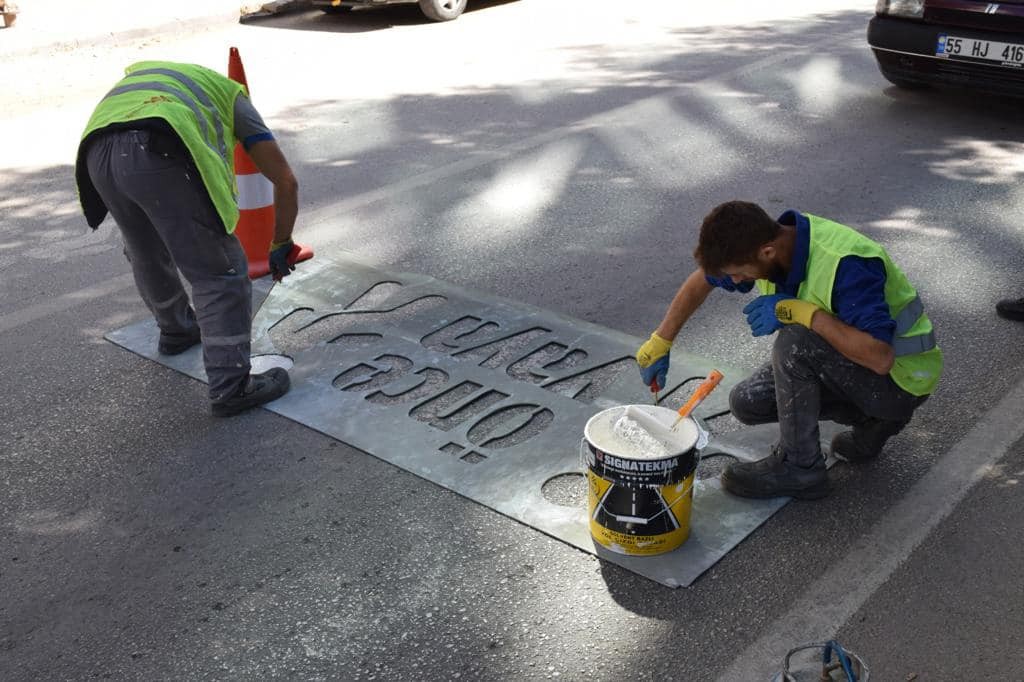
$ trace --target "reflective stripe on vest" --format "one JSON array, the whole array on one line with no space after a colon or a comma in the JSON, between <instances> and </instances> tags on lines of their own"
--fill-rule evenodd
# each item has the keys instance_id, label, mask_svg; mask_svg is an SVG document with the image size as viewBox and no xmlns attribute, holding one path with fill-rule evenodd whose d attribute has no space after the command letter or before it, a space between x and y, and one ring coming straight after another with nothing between
<instances>
[{"instance_id":1,"label":"reflective stripe on vest","mask_svg":"<svg viewBox=\"0 0 1024 682\"><path fill-rule=\"evenodd\" d=\"M227 159L227 147L223 124L215 106L205 91L193 80L181 72L162 68L153 68L133 72L130 76L151 75L163 75L174 79L183 84L202 105L211 111L217 136L217 141L222 159Z\"/></svg>"},{"instance_id":2,"label":"reflective stripe on vest","mask_svg":"<svg viewBox=\"0 0 1024 682\"><path fill-rule=\"evenodd\" d=\"M171 128L186 148L227 233L234 231L238 218L237 191L232 150L234 139L234 108L237 97L245 93L244 86L213 71L197 65L150 61L133 64L126 69L127 76L115 85L94 110L82 134L76 166L76 180L88 214L94 222L105 214L105 206L88 179L83 156L88 140L98 131L111 126L123 127L137 121L149 119L161 119Z\"/></svg>"},{"instance_id":3,"label":"reflective stripe on vest","mask_svg":"<svg viewBox=\"0 0 1024 682\"><path fill-rule=\"evenodd\" d=\"M151 90L165 93L173 96L191 109L197 120L200 127L202 136L208 148L220 158L230 172L231 166L227 156L223 124L215 107L206 99L207 104L202 102L198 103L178 89L163 83L150 81L146 82L133 83L116 87L107 93L104 99L132 91ZM199 109L200 105L206 106L215 122L215 126L218 137L218 148L210 143L207 122L203 112Z\"/></svg>"},{"instance_id":4,"label":"reflective stripe on vest","mask_svg":"<svg viewBox=\"0 0 1024 682\"><path fill-rule=\"evenodd\" d=\"M897 357L916 354L930 350L936 346L936 339L933 331L918 335L907 337L902 336L912 328L924 312L923 303L918 295L904 307L895 319L896 326L893 344L894 353Z\"/></svg>"},{"instance_id":5,"label":"reflective stripe on vest","mask_svg":"<svg viewBox=\"0 0 1024 682\"><path fill-rule=\"evenodd\" d=\"M823 218L805 214L810 226L809 250L806 271L797 293L798 298L812 303L830 313L835 314L831 304L840 261L847 256L880 260L885 266L885 284L884 295L889 314L896 324L892 344L895 361L889 373L894 382L902 389L915 396L927 395L933 392L941 375L943 364L941 348L937 344L932 325L915 289L906 276L890 258L882 246L850 228ZM775 293L775 285L767 280L758 280L757 285L761 293Z\"/></svg>"}]
</instances>

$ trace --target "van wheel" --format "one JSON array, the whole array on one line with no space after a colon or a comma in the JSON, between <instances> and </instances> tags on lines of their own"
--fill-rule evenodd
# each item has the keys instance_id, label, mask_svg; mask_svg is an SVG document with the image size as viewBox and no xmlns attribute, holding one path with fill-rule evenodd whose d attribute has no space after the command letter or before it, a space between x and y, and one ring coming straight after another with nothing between
<instances>
[{"instance_id":1,"label":"van wheel","mask_svg":"<svg viewBox=\"0 0 1024 682\"><path fill-rule=\"evenodd\" d=\"M351 12L353 8L350 6L321 6L320 8L323 13L330 15L335 15L346 14Z\"/></svg>"},{"instance_id":2,"label":"van wheel","mask_svg":"<svg viewBox=\"0 0 1024 682\"><path fill-rule=\"evenodd\" d=\"M422 12L430 19L434 21L448 21L457 18L464 10L466 6L467 0L419 0L419 5Z\"/></svg>"}]
</instances>

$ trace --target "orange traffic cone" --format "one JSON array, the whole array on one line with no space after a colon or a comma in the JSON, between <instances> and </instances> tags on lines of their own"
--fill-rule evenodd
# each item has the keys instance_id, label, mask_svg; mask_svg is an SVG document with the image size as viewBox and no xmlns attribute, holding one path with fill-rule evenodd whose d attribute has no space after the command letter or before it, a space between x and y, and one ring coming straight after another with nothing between
<instances>
[{"instance_id":1,"label":"orange traffic cone","mask_svg":"<svg viewBox=\"0 0 1024 682\"><path fill-rule=\"evenodd\" d=\"M234 152L234 161L238 192L239 218L235 233L242 245L248 260L248 273L251 280L270 274L269 247L273 239L275 215L273 199L273 184L258 170L241 143L237 143ZM248 87L238 48L231 47L229 53L228 78ZM310 248L296 244L298 252L295 262L311 259L314 254Z\"/></svg>"}]
</instances>

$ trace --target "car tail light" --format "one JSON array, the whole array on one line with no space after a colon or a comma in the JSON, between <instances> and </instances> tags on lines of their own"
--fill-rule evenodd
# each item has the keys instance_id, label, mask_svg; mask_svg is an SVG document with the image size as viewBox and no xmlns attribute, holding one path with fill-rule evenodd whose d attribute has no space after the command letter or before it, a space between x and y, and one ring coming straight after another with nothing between
<instances>
[{"instance_id":1,"label":"car tail light","mask_svg":"<svg viewBox=\"0 0 1024 682\"><path fill-rule=\"evenodd\" d=\"M924 0L877 0L876 9L876 14L913 18L922 18L924 14Z\"/></svg>"}]
</instances>

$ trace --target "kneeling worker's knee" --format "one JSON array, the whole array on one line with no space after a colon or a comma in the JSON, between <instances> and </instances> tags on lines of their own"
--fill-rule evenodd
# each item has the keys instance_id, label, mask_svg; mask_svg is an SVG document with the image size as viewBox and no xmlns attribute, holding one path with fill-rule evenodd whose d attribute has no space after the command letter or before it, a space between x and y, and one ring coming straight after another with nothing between
<instances>
[{"instance_id":1,"label":"kneeling worker's knee","mask_svg":"<svg viewBox=\"0 0 1024 682\"><path fill-rule=\"evenodd\" d=\"M801 325L794 324L785 326L778 331L773 347L772 354L774 362L798 356L808 348L812 332Z\"/></svg>"},{"instance_id":2,"label":"kneeling worker's knee","mask_svg":"<svg viewBox=\"0 0 1024 682\"><path fill-rule=\"evenodd\" d=\"M755 391L753 386L748 382L739 382L729 393L729 407L734 418L746 425L750 425L774 421L775 409L774 395L770 396L762 395L762 391Z\"/></svg>"}]
</instances>

